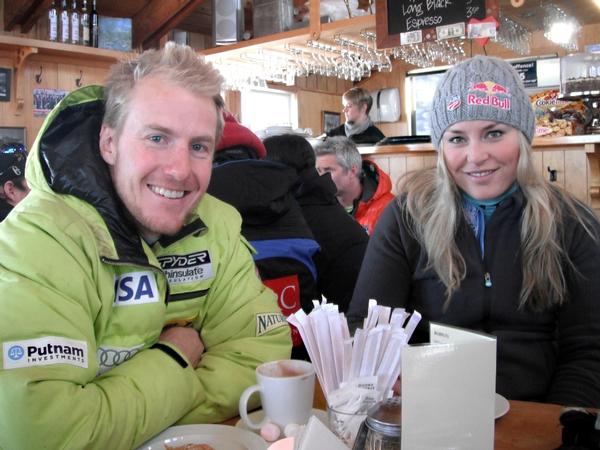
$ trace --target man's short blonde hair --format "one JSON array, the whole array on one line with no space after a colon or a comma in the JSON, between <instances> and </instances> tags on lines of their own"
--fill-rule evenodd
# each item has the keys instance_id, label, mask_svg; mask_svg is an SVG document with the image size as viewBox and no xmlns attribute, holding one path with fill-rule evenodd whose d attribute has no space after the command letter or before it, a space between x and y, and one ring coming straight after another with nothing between
<instances>
[{"instance_id":1,"label":"man's short blonde hair","mask_svg":"<svg viewBox=\"0 0 600 450\"><path fill-rule=\"evenodd\" d=\"M224 126L222 113L224 102L221 93L223 78L215 68L189 46L177 44L173 42L167 42L163 49L158 50L153 49L143 52L137 59L119 62L112 67L105 84L105 93L106 105L103 123L120 133L126 117L130 100L130 95L135 83L148 76L162 76L167 81L184 88L200 96L212 97L216 107L217 123L215 142L219 142Z\"/></svg>"}]
</instances>

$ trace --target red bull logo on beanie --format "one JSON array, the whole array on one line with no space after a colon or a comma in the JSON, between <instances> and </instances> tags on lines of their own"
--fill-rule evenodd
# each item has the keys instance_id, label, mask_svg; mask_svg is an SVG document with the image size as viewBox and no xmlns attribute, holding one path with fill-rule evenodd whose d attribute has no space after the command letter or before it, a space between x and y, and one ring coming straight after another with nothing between
<instances>
[{"instance_id":1,"label":"red bull logo on beanie","mask_svg":"<svg viewBox=\"0 0 600 450\"><path fill-rule=\"evenodd\" d=\"M510 110L511 106L510 92L508 88L492 81L484 81L486 82L471 83L468 89L467 100L467 105L488 106L504 110ZM482 92L485 95L481 95Z\"/></svg>"}]
</instances>

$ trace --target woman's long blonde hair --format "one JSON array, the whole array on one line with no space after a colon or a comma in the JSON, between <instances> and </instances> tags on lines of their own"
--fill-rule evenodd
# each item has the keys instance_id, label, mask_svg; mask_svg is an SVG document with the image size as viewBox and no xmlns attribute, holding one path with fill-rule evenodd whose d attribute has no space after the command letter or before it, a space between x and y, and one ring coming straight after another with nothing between
<instances>
[{"instance_id":1,"label":"woman's long blonde hair","mask_svg":"<svg viewBox=\"0 0 600 450\"><path fill-rule=\"evenodd\" d=\"M563 246L561 232L565 210L574 217L595 241L598 237L590 221L597 220L593 212L576 200L568 193L552 186L535 170L532 160L532 147L521 132L519 159L517 169L517 182L525 198L520 234L521 240L523 281L519 297L519 308L527 306L537 311L564 303L567 297L567 282L563 265L566 260L570 268L574 269ZM448 171L443 156L443 144L440 145L436 168L408 173L399 180L399 202L406 222L411 228L412 234L423 244L428 256L428 267L434 270L446 288L446 306L466 275L466 263L457 246L455 237L460 220L462 199L458 188ZM583 214L585 207L591 214ZM402 200L405 194L406 202Z\"/></svg>"}]
</instances>

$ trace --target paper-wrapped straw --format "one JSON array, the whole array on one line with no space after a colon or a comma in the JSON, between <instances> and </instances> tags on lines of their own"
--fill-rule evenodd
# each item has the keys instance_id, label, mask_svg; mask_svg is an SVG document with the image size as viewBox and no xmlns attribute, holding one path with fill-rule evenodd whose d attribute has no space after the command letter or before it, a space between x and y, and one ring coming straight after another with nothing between
<instances>
[{"instance_id":1,"label":"paper-wrapped straw","mask_svg":"<svg viewBox=\"0 0 600 450\"><path fill-rule=\"evenodd\" d=\"M345 314L339 313L337 305L314 301L315 307L308 315L301 310L289 316L288 321L298 329L311 360L328 403L334 392L337 404L343 400L343 395L354 395L352 402L361 402L360 398L367 398L371 402L378 395L382 398L389 396L394 383L400 374L402 348L406 345L422 316L417 311L413 312L404 329L403 326L409 314L403 309L380 306L373 300L369 301L368 314L364 321L364 328L356 330L351 338ZM350 389L340 389L346 387Z\"/></svg>"}]
</instances>

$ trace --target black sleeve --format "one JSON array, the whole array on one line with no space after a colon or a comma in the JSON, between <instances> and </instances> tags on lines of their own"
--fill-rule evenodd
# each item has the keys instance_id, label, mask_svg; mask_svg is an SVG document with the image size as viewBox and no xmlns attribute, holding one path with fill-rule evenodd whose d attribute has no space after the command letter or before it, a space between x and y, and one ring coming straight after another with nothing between
<instances>
[{"instance_id":1,"label":"black sleeve","mask_svg":"<svg viewBox=\"0 0 600 450\"><path fill-rule=\"evenodd\" d=\"M373 127L375 130L374 134L377 136L378 140L378 141L386 137L385 136L377 127L373 126Z\"/></svg>"},{"instance_id":2,"label":"black sleeve","mask_svg":"<svg viewBox=\"0 0 600 450\"><path fill-rule=\"evenodd\" d=\"M351 318L366 317L369 299L376 299L378 304L394 307L405 307L409 295L412 276L412 270L405 246L407 234L397 200L390 202L381 215L369 242L347 315Z\"/></svg>"},{"instance_id":3,"label":"black sleeve","mask_svg":"<svg viewBox=\"0 0 600 450\"><path fill-rule=\"evenodd\" d=\"M343 124L339 126L330 130L326 133L328 137L339 136L346 136L344 123Z\"/></svg>"},{"instance_id":4,"label":"black sleeve","mask_svg":"<svg viewBox=\"0 0 600 450\"><path fill-rule=\"evenodd\" d=\"M600 408L600 278L599 274L600 260L600 242L590 237L580 224L570 220L566 236L568 254L575 270L566 269L568 284L568 300L558 311L558 359L553 381L546 400L553 403ZM600 235L600 227L597 219L588 214L589 222L596 233Z\"/></svg>"},{"instance_id":5,"label":"black sleeve","mask_svg":"<svg viewBox=\"0 0 600 450\"><path fill-rule=\"evenodd\" d=\"M310 215L305 216L321 249L314 259L318 273L318 286L323 295L327 298L328 302L337 304L341 312L346 312L348 308L367 246L369 238L364 228L349 215L340 204L336 204L313 209Z\"/></svg>"}]
</instances>

